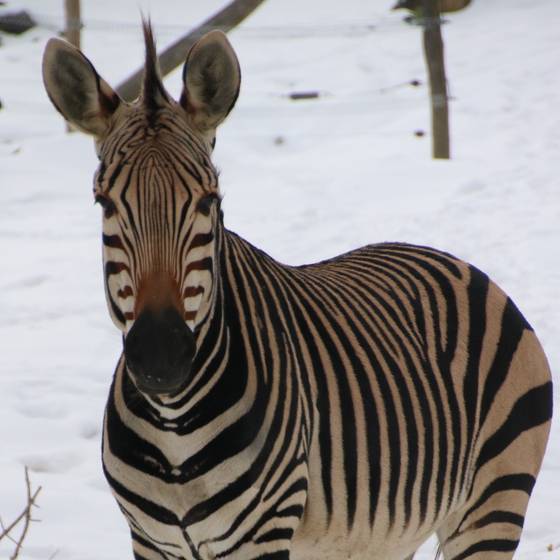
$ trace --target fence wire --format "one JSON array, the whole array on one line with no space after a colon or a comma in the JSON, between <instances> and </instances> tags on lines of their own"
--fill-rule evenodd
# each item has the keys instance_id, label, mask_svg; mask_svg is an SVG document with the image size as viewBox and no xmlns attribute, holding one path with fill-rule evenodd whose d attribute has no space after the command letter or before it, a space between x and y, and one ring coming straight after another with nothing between
<instances>
[{"instance_id":1,"label":"fence wire","mask_svg":"<svg viewBox=\"0 0 560 560\"><path fill-rule=\"evenodd\" d=\"M379 25L374 22L352 21L333 23L299 22L282 25L268 25L258 26L252 25L235 27L235 32L249 38L260 39L264 38L271 39L329 37L354 37L368 35L374 32ZM134 34L139 34L139 21L122 21L84 17L80 20L70 20L66 23L60 19L47 14L35 13L32 14L42 27L53 31L60 32L65 28L78 29L88 29L102 31L116 31ZM169 35L184 34L189 30L184 25L176 24L157 23L158 35Z\"/></svg>"}]
</instances>

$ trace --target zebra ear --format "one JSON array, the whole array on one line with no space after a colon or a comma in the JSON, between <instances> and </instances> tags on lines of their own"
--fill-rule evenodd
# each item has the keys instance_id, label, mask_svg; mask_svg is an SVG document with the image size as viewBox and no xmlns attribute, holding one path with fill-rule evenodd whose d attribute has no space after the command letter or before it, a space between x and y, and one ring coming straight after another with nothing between
<instances>
[{"instance_id":1,"label":"zebra ear","mask_svg":"<svg viewBox=\"0 0 560 560\"><path fill-rule=\"evenodd\" d=\"M240 70L237 57L225 34L217 29L206 34L191 48L183 69L183 80L184 86L180 102L191 118L194 126L204 134L212 135L216 127L224 120L235 104L239 92L240 82Z\"/></svg>"},{"instance_id":2,"label":"zebra ear","mask_svg":"<svg viewBox=\"0 0 560 560\"><path fill-rule=\"evenodd\" d=\"M114 90L98 75L90 61L77 49L65 41L53 38L48 41L44 54L42 67L44 83L48 96L55 107L62 115L68 121L79 129L98 138L103 137L109 127L111 117L118 107L121 100Z\"/></svg>"}]
</instances>

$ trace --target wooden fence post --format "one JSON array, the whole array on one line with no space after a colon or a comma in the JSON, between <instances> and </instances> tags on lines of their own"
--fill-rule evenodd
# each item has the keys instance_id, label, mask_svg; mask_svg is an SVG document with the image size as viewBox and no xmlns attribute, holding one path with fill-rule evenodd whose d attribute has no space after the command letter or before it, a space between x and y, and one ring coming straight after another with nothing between
<instances>
[{"instance_id":1,"label":"wooden fence post","mask_svg":"<svg viewBox=\"0 0 560 560\"><path fill-rule=\"evenodd\" d=\"M81 28L82 26L80 16L80 0L65 0L65 26L64 35L65 39L78 49L80 48L80 42ZM66 131L71 132L75 129L67 122L66 125Z\"/></svg>"},{"instance_id":2,"label":"wooden fence post","mask_svg":"<svg viewBox=\"0 0 560 560\"><path fill-rule=\"evenodd\" d=\"M429 76L431 99L432 129L432 145L433 159L450 159L449 119L447 85L444 62L444 48L440 24L440 12L437 0L423 0L423 34L424 52Z\"/></svg>"},{"instance_id":3,"label":"wooden fence post","mask_svg":"<svg viewBox=\"0 0 560 560\"><path fill-rule=\"evenodd\" d=\"M80 32L82 26L80 16L80 0L65 0L65 27L64 36L71 44L80 49Z\"/></svg>"}]
</instances>

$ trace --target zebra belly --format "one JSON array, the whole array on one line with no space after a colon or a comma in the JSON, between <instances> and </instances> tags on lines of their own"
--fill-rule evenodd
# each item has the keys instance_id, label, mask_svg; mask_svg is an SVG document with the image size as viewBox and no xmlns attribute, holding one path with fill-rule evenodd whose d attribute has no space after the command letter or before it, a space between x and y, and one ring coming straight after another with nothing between
<instances>
[{"instance_id":1,"label":"zebra belly","mask_svg":"<svg viewBox=\"0 0 560 560\"><path fill-rule=\"evenodd\" d=\"M431 504L429 508L431 514L420 524L411 522L407 527L405 510L397 508L395 523L391 524L388 504L386 500L382 500L371 525L368 513L361 511L349 530L347 512L343 504L328 515L324 505L320 480L314 472L314 465L310 464L308 495L304 514L292 538L290 560L337 560L344 558L355 560L402 560L412 555L433 533L444 520L445 514L435 515L436 508ZM366 497L368 492L361 492Z\"/></svg>"},{"instance_id":2,"label":"zebra belly","mask_svg":"<svg viewBox=\"0 0 560 560\"><path fill-rule=\"evenodd\" d=\"M291 560L339 560L343 558L354 560L402 560L413 554L424 541L420 541L415 545L404 547L401 545L395 545L395 547L377 546L367 549L362 552L353 551L343 540L340 541L336 541L330 546L323 545L321 546L299 546L294 544L290 557Z\"/></svg>"},{"instance_id":3,"label":"zebra belly","mask_svg":"<svg viewBox=\"0 0 560 560\"><path fill-rule=\"evenodd\" d=\"M370 518L371 486L364 471L364 465L360 462L358 478L360 482L356 510L351 527L349 529L348 502L344 498L344 483L332 473L333 506L329 513L326 507L325 492L321 474L322 469L319 438L316 432L312 442L309 459L308 495L303 516L292 540L290 560L337 560L344 558L355 560L402 560L410 556L429 538L444 519L446 512L438 512L433 491L429 496L426 516L422 521L417 517L407 515L405 503L397 499L395 509L391 514L390 501L390 469L386 468L379 457L378 466L382 474L379 486L380 490L374 517ZM398 491L398 497L402 498L404 492ZM406 476L401 476L401 484L406 480ZM443 499L447 502L448 496L444 492Z\"/></svg>"},{"instance_id":4,"label":"zebra belly","mask_svg":"<svg viewBox=\"0 0 560 560\"><path fill-rule=\"evenodd\" d=\"M371 531L368 526L361 535L357 530L349 534L342 530L331 530L321 534L306 529L305 533L297 531L293 539L290 556L291 560L338 560L343 557L353 560L402 560L413 554L434 530L429 529L409 535L404 538L399 538L395 535L388 535L381 531Z\"/></svg>"}]
</instances>

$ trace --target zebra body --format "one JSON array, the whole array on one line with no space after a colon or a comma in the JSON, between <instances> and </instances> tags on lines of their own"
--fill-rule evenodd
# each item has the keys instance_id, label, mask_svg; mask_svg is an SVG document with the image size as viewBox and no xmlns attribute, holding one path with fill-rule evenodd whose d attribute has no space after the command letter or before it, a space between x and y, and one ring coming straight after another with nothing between
<instances>
[{"instance_id":1,"label":"zebra body","mask_svg":"<svg viewBox=\"0 0 560 560\"><path fill-rule=\"evenodd\" d=\"M228 558L256 558L267 551L266 534L284 529L292 541L290 558L406 558L437 528L466 511L487 488L488 476L477 482L476 475L496 467L478 461L498 453L502 439L492 440L497 428L520 437L507 450L512 475L534 472L540 465L547 429L537 438L520 417L506 418L511 408L500 406L500 396L509 404L512 384L520 415L534 415L529 427L541 426L549 410L531 408L549 389L545 359L532 331L506 295L475 268L433 249L399 244L371 245L324 263L301 267L284 267L229 231L224 231L220 325L220 340L229 361L223 371L216 370L215 393L204 388L197 405L211 417L182 437L171 420L168 433L155 426L148 440L162 456L153 457L147 447L140 452L137 438L146 439L145 410L170 417L164 406L142 402L140 418L134 412L137 393L126 377L124 359L119 364L108 406L104 439L104 463L113 486L123 484L136 495L116 494L133 525L140 522L146 535L165 535L166 551L190 558L180 523L191 514L187 539L203 544L200 558L214 558L231 549ZM510 480L509 494L521 494L511 516L522 515L533 483L529 475ZM177 525L153 522L157 514L144 515L138 496L174 513ZM199 412L188 397L178 426L188 426ZM224 413L212 412L213 405L236 387L237 396ZM259 526L263 513L277 513L292 508L293 515ZM457 322L464 309L477 318L473 331ZM130 461L123 466L124 481L118 476L122 458L131 456L137 470L128 484ZM223 501L219 494L237 483L238 501ZM223 436L225 425L231 428L226 438L240 444L230 448L215 440ZM530 393L536 381L526 371L542 371L542 383ZM199 463L216 462L212 469L199 475ZM247 297L256 308L247 314ZM488 325L488 309L497 323ZM259 465L243 482L236 482ZM208 527L218 527L215 534L208 534ZM230 536L224 528L238 527Z\"/></svg>"},{"instance_id":2,"label":"zebra body","mask_svg":"<svg viewBox=\"0 0 560 560\"><path fill-rule=\"evenodd\" d=\"M45 84L54 104L66 117L96 138L100 162L93 191L104 209L103 232L106 290L110 313L125 341L107 403L103 434L104 472L131 529L135 560L280 559L405 559L436 531L446 560L511 558L518 544L528 500L546 448L552 410L551 378L546 358L531 328L509 298L477 268L435 249L396 243L371 245L317 264L295 267L282 265L223 226L216 175L210 159L216 128L236 102L240 69L224 35L214 32L201 39L188 56L180 103L170 100L158 76L151 30L145 27L147 49L146 74L142 96L136 103L124 104L80 53L57 39L48 45L44 63Z\"/></svg>"}]
</instances>

